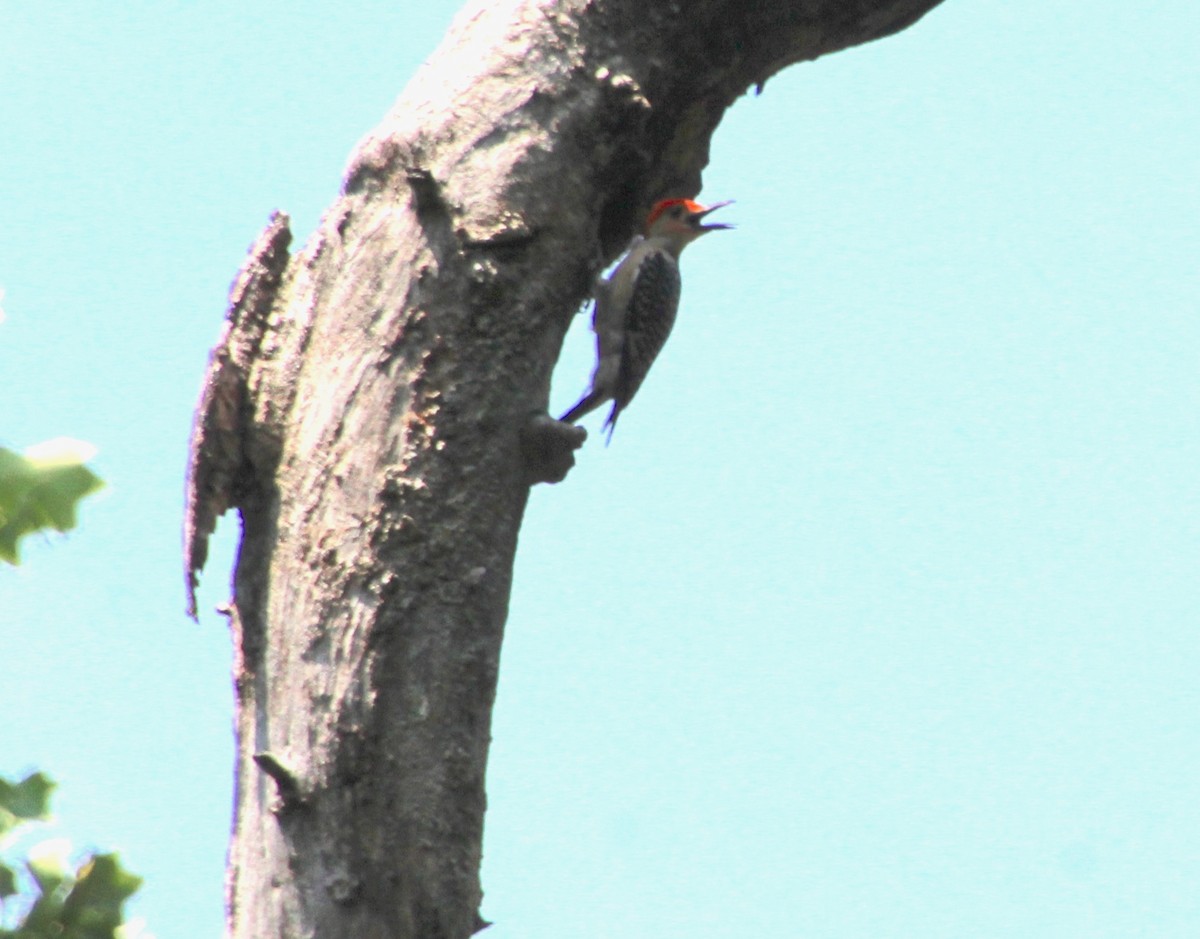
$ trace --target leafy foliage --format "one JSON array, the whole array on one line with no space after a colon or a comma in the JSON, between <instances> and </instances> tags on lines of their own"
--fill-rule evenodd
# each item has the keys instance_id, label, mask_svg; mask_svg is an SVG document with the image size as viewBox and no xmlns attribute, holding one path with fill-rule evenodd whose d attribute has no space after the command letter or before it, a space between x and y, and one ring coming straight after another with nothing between
<instances>
[{"instance_id":1,"label":"leafy foliage","mask_svg":"<svg viewBox=\"0 0 1200 939\"><path fill-rule=\"evenodd\" d=\"M23 859L5 855L0 858L0 911L0 939L120 939L124 902L139 888L142 879L124 869L115 853L89 855L77 866L69 860L69 843L60 840L43 842L30 848ZM42 773L33 773L17 784L0 777L0 836L7 844L15 830L28 823L46 819L49 814L49 798L55 783Z\"/></svg>"},{"instance_id":2,"label":"leafy foliage","mask_svg":"<svg viewBox=\"0 0 1200 939\"><path fill-rule=\"evenodd\" d=\"M46 529L67 532L76 526L76 507L79 500L101 488L104 482L83 464L94 452L91 447L78 441L58 439L30 448L22 454L0 447L0 559L15 565L19 560L19 540L27 534Z\"/></svg>"},{"instance_id":3,"label":"leafy foliage","mask_svg":"<svg viewBox=\"0 0 1200 939\"><path fill-rule=\"evenodd\" d=\"M49 797L56 784L45 774L39 772L31 774L19 783L13 783L0 776L0 837L4 836L21 821L43 820L49 817Z\"/></svg>"}]
</instances>

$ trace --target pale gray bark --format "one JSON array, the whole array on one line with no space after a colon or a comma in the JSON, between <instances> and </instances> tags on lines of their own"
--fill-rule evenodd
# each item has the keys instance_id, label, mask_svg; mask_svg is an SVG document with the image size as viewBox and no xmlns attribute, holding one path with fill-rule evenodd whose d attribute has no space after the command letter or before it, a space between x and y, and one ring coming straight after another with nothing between
<instances>
[{"instance_id":1,"label":"pale gray bark","mask_svg":"<svg viewBox=\"0 0 1200 939\"><path fill-rule=\"evenodd\" d=\"M213 356L193 440L186 547L190 586L218 514L236 506L245 526L229 612L235 640L238 744L236 830L230 855L229 934L239 938L463 939L479 927L479 874L490 719L518 529L531 482L562 478L583 433L545 417L550 376L565 330L598 271L619 252L651 199L697 193L711 134L728 105L786 65L889 34L914 22L940 0L692 0L686 3L649 0L475 0L381 126L357 146L340 195L303 251L289 257L287 218L274 218L235 283L226 332Z\"/></svg>"}]
</instances>

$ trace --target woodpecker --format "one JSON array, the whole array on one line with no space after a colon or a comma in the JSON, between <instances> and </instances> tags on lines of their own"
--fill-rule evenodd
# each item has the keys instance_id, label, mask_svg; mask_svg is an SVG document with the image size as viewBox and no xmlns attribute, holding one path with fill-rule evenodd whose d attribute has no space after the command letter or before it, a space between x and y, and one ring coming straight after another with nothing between
<instances>
[{"instance_id":1,"label":"woodpecker","mask_svg":"<svg viewBox=\"0 0 1200 939\"><path fill-rule=\"evenodd\" d=\"M683 248L707 232L732 228L731 224L703 223L708 214L730 203L722 202L706 207L688 199L666 199L655 204L646 219L644 236L636 238L607 281L598 281L592 327L596 336L597 360L589 391L559 419L570 424L609 400L614 403L602 428L607 429L609 441L620 413L632 400L666 341L675 320L681 292L681 280L678 263Z\"/></svg>"}]
</instances>

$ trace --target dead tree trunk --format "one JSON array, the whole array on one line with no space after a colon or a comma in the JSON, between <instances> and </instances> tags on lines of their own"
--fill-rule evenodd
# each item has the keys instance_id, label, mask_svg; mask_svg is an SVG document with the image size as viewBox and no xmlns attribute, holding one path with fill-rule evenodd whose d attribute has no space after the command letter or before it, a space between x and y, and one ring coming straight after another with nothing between
<instances>
[{"instance_id":1,"label":"dead tree trunk","mask_svg":"<svg viewBox=\"0 0 1200 939\"><path fill-rule=\"evenodd\" d=\"M236 645L237 804L228 893L230 936L377 939L463 939L481 926L479 872L490 720L516 540L530 484L563 477L582 434L545 416L550 376L565 330L598 271L620 251L652 198L697 193L712 131L733 100L783 67L900 30L940 0L560 0L473 0L382 125L358 146L345 173L344 189L303 251L290 257L287 218L275 216L234 284L225 335L214 352L193 438L186 545L190 588L218 514L236 506L244 528L229 613Z\"/></svg>"}]
</instances>

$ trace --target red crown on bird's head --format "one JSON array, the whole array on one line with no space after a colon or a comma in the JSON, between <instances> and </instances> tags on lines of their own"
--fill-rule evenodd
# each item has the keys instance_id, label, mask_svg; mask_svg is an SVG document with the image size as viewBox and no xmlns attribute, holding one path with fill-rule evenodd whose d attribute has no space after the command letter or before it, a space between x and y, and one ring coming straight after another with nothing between
<instances>
[{"instance_id":1,"label":"red crown on bird's head","mask_svg":"<svg viewBox=\"0 0 1200 939\"><path fill-rule=\"evenodd\" d=\"M689 214L706 211L704 206L690 199L678 198L660 200L652 208L647 218L645 225L647 231L668 210L676 206L683 206Z\"/></svg>"}]
</instances>

